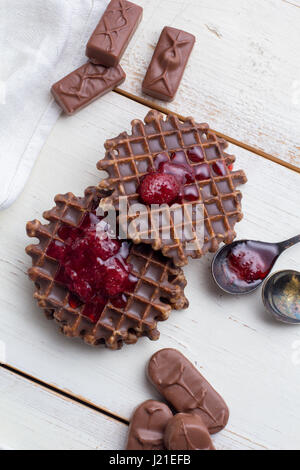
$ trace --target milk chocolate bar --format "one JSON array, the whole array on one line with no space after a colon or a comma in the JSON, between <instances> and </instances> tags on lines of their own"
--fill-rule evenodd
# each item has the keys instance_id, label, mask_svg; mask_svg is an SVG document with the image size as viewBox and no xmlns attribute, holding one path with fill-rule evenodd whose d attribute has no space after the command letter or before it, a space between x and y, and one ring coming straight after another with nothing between
<instances>
[{"instance_id":1,"label":"milk chocolate bar","mask_svg":"<svg viewBox=\"0 0 300 470\"><path fill-rule=\"evenodd\" d=\"M130 423L128 441L126 450L165 450L164 441L164 433L168 422L173 416L172 412L166 404L152 400L148 400L139 406L134 413Z\"/></svg>"},{"instance_id":2,"label":"milk chocolate bar","mask_svg":"<svg viewBox=\"0 0 300 470\"><path fill-rule=\"evenodd\" d=\"M188 413L180 413L169 419L165 432L164 439L165 445L168 450L215 450L207 428L199 415L195 415Z\"/></svg>"},{"instance_id":3,"label":"milk chocolate bar","mask_svg":"<svg viewBox=\"0 0 300 470\"><path fill-rule=\"evenodd\" d=\"M126 49L142 18L143 12L143 8L131 2L123 0L112 0L109 4L101 19L93 33L86 47L86 56L95 64L101 64L109 67L118 65Z\"/></svg>"},{"instance_id":4,"label":"milk chocolate bar","mask_svg":"<svg viewBox=\"0 0 300 470\"><path fill-rule=\"evenodd\" d=\"M51 90L55 99L65 112L70 115L112 90L125 81L126 75L121 66L107 68L100 65L95 65L88 62L53 85Z\"/></svg>"},{"instance_id":5,"label":"milk chocolate bar","mask_svg":"<svg viewBox=\"0 0 300 470\"><path fill-rule=\"evenodd\" d=\"M170 27L165 27L162 32L143 82L142 89L144 93L161 100L170 101L174 99L180 84L187 63L195 43L195 36L181 30Z\"/></svg>"},{"instance_id":6,"label":"milk chocolate bar","mask_svg":"<svg viewBox=\"0 0 300 470\"><path fill-rule=\"evenodd\" d=\"M179 412L188 413L192 413L200 416L211 434L218 432L226 426L229 418L229 410L223 399L213 388L187 358L178 351L173 349L163 349L153 355L148 365L148 376L150 380L157 389L174 408Z\"/></svg>"}]
</instances>

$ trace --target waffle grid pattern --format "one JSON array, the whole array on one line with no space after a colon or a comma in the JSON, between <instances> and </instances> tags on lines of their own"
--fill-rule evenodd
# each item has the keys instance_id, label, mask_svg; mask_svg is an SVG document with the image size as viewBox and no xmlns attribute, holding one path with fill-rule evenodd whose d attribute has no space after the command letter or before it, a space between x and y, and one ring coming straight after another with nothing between
<instances>
[{"instance_id":1,"label":"waffle grid pattern","mask_svg":"<svg viewBox=\"0 0 300 470\"><path fill-rule=\"evenodd\" d=\"M88 343L92 345L104 344L111 349L119 349L125 343L130 344L135 343L140 336L147 336L153 340L158 339L157 321L163 321L167 319L172 308L177 309L187 308L188 304L183 291L186 284L185 278L181 269L175 267L171 261L166 259L158 252L154 252L148 245L131 246L128 262L132 265L132 272L138 279L133 292L126 292L128 299L126 307L121 309L108 302L96 324L92 323L87 316L82 315L84 305L75 308L70 305L70 291L55 280L55 276L59 266L59 262L47 255L47 249L53 240L63 241L58 236L58 229L63 225L74 227L79 227L87 211L95 210L103 194L97 188L87 188L84 198L77 198L71 193L64 195L58 195L55 199L56 206L42 215L51 223L43 225L37 220L27 223L27 235L40 239L38 244L27 246L26 253L31 256L33 266L29 270L29 276L35 282L36 290L34 296L49 318L54 318L59 324L63 333L71 337L81 337Z\"/></svg>"},{"instance_id":2,"label":"waffle grid pattern","mask_svg":"<svg viewBox=\"0 0 300 470\"><path fill-rule=\"evenodd\" d=\"M155 250L161 249L164 255L172 258L177 266L184 266L188 261L188 257L198 258L202 256L208 251L215 252L221 242L230 243L235 237L234 224L242 219L241 204L242 193L235 188L239 185L247 182L246 176L243 171L231 171L227 168L235 162L235 157L224 153L227 142L217 137L207 124L196 124L192 117L182 124L176 116L171 115L164 119L163 115L155 111L150 111L145 119L145 124L139 120L132 121L132 134L122 133L119 137L107 141L105 145L107 151L104 159L98 162L98 169L108 172L108 177L100 182L99 187L114 190L112 196L105 200L105 204L111 204L119 208L119 198L126 197L130 215L130 206L139 202L138 187L142 178L151 170L156 170L155 161L159 154L167 152L170 160L170 153L183 151L187 160L192 166L200 165L188 159L187 151L192 148L199 147L204 158L203 162L209 166L211 175L209 179L186 184L185 188L196 186L199 194L198 204L203 204L204 227L200 237L196 225L195 211L191 211L192 218L188 213L184 223L176 227L175 216L176 210L166 206L163 210L159 210L162 216L157 219L155 209L150 216L150 206L145 214L140 214L152 221L151 229L145 232L134 222L136 215L119 216L125 230L130 225L134 230L128 234L136 243L150 243ZM221 163L226 169L226 175L220 177L213 171L213 167ZM185 227L190 235L189 239L178 236L178 228L183 234ZM194 249L187 249L187 245L192 239L194 243ZM165 232L170 233L171 237L166 239L161 235ZM192 204L188 201L179 206L182 211L184 205ZM155 220L164 221L156 225Z\"/></svg>"}]
</instances>

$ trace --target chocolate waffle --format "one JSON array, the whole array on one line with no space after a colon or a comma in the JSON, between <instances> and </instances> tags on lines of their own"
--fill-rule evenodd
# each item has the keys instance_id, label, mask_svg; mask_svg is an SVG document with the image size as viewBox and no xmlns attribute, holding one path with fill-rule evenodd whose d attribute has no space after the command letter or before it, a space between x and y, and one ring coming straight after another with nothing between
<instances>
[{"instance_id":1,"label":"chocolate waffle","mask_svg":"<svg viewBox=\"0 0 300 470\"><path fill-rule=\"evenodd\" d=\"M167 259L159 252L153 251L150 246L144 245L135 246L131 242L127 245L129 250L127 261L131 269L131 274L135 279L134 287L123 293L126 297L126 302L124 306L119 306L109 297L100 315L92 316L86 314L86 305L81 302L74 301L73 293L59 280L60 261L49 252L50 245L54 243L60 248L65 242L62 234L67 230L76 230L83 226L83 220L95 213L103 194L99 189L91 187L86 190L83 198L76 197L71 193L56 196L55 200L56 206L42 215L50 223L45 225L36 220L27 223L27 230L28 236L38 238L40 243L26 247L26 253L32 257L32 266L28 272L36 287L34 296L37 300L39 305L45 312L47 317L56 321L64 334L70 337L81 337L88 344L97 346L103 344L112 349L120 349L124 343L129 344L135 343L140 336L147 336L152 340L158 339L157 322L167 320L172 309L182 309L188 307L188 302L184 296L185 278L181 269L175 267L171 260Z\"/></svg>"},{"instance_id":2,"label":"chocolate waffle","mask_svg":"<svg viewBox=\"0 0 300 470\"><path fill-rule=\"evenodd\" d=\"M100 182L99 188L113 190L112 195L105 200L105 204L111 204L118 209L120 205L120 198L126 199L128 213L119 217L125 231L131 225L131 230L127 235L137 244L143 242L151 245L156 250L162 250L163 255L173 259L175 266L186 266L189 257L200 258L209 251L215 252L221 242L229 243L233 241L236 235L233 226L242 219L241 204L242 193L236 189L238 185L246 183L247 179L243 171L231 171L236 158L223 150L228 146L226 141L217 137L207 124L198 124L190 117L183 123L174 115L165 116L153 110L146 115L145 123L139 120L132 121L132 134L125 133L105 142L106 155L97 165L98 169L108 173L108 177ZM196 228L197 222L194 209L177 226L175 216L176 212L169 207L158 209L161 215L155 218L155 210L150 213L150 206L146 206L144 215L151 221L151 226L145 230L135 223L136 214L130 214L130 207L140 202L139 187L142 180L150 172L157 171L157 163L162 155L170 160L178 153L183 157L189 166L199 173L199 179L185 184L184 191L187 196L178 207L179 211L192 204L190 194L196 193L193 203L202 205L203 214L202 221L203 226L199 233ZM188 155L194 152L201 156L201 162L195 163ZM186 232L191 235L187 237L181 235Z\"/></svg>"}]
</instances>

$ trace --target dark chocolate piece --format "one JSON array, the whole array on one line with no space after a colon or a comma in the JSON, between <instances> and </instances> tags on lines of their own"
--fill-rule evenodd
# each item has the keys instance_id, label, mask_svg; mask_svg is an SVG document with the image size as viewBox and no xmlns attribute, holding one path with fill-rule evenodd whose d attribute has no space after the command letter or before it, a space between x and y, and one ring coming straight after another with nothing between
<instances>
[{"instance_id":1,"label":"dark chocolate piece","mask_svg":"<svg viewBox=\"0 0 300 470\"><path fill-rule=\"evenodd\" d=\"M168 101L173 100L176 94L183 76L184 71L195 43L195 36L181 30L170 27L165 27L162 32L143 82L142 89L144 93L161 100Z\"/></svg>"},{"instance_id":2,"label":"dark chocolate piece","mask_svg":"<svg viewBox=\"0 0 300 470\"><path fill-rule=\"evenodd\" d=\"M223 399L213 388L187 358L178 351L173 349L163 349L153 355L148 365L148 376L150 380L157 389L174 408L179 412L191 412L201 416L211 435L223 429L227 424L229 417L229 410Z\"/></svg>"},{"instance_id":3,"label":"dark chocolate piece","mask_svg":"<svg viewBox=\"0 0 300 470\"><path fill-rule=\"evenodd\" d=\"M89 104L96 99L102 96L112 90L125 81L126 75L122 68L120 66L108 68L104 67L101 65L95 65L88 62L53 85L51 91L55 99L65 112L70 115Z\"/></svg>"},{"instance_id":4,"label":"dark chocolate piece","mask_svg":"<svg viewBox=\"0 0 300 470\"><path fill-rule=\"evenodd\" d=\"M96 64L101 64L109 67L118 65L126 49L142 18L143 12L143 8L133 3L123 0L112 0L109 4L105 12L93 33L87 45L86 54L90 61Z\"/></svg>"},{"instance_id":5,"label":"dark chocolate piece","mask_svg":"<svg viewBox=\"0 0 300 470\"><path fill-rule=\"evenodd\" d=\"M160 402L152 400L148 400L140 405L135 411L131 420L127 446L126 450L165 450L164 441L164 435L165 429L169 421L174 416L168 406Z\"/></svg>"},{"instance_id":6,"label":"dark chocolate piece","mask_svg":"<svg viewBox=\"0 0 300 470\"><path fill-rule=\"evenodd\" d=\"M214 446L211 440L208 430L200 416L187 413L179 413L172 418L168 423L165 431L164 440L165 445L168 450L215 450Z\"/></svg>"}]
</instances>

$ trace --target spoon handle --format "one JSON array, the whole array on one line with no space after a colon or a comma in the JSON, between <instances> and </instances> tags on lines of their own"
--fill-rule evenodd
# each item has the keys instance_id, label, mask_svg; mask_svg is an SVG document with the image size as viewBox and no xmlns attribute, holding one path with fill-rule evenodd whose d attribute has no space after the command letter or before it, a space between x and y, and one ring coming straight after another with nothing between
<instances>
[{"instance_id":1,"label":"spoon handle","mask_svg":"<svg viewBox=\"0 0 300 470\"><path fill-rule=\"evenodd\" d=\"M279 244L280 247L282 251L284 251L289 248L293 246L298 243L300 243L300 235L296 235L298 236L292 237L293 238L287 240L280 243Z\"/></svg>"}]
</instances>

